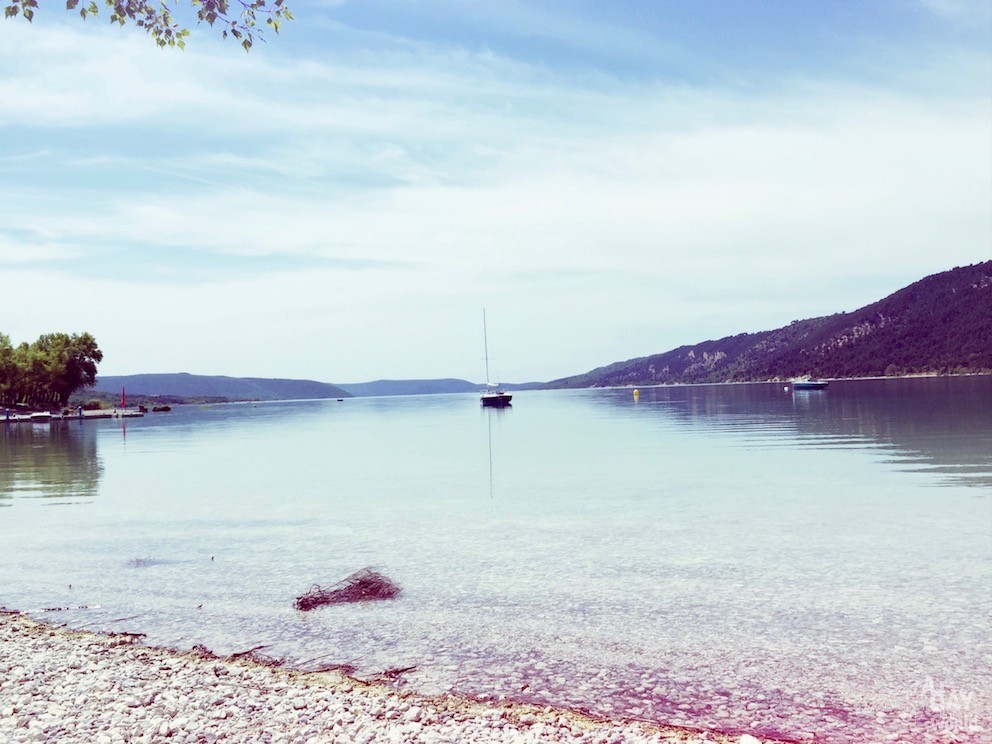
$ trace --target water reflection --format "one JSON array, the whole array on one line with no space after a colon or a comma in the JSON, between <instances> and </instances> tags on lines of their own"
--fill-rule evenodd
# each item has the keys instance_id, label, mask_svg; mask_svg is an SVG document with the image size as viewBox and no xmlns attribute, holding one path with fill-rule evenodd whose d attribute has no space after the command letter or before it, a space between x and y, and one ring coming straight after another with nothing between
<instances>
[{"instance_id":1,"label":"water reflection","mask_svg":"<svg viewBox=\"0 0 992 744\"><path fill-rule=\"evenodd\" d=\"M485 417L487 422L488 442L489 487L489 494L491 500L494 495L493 436L493 421L494 417L498 420L510 411L511 407L479 407Z\"/></svg>"},{"instance_id":2,"label":"water reflection","mask_svg":"<svg viewBox=\"0 0 992 744\"><path fill-rule=\"evenodd\" d=\"M95 427L74 420L50 425L0 425L0 506L10 506L14 498L40 498L67 499L90 498L96 495L103 472L103 465L97 453L97 440Z\"/></svg>"},{"instance_id":3,"label":"water reflection","mask_svg":"<svg viewBox=\"0 0 992 744\"><path fill-rule=\"evenodd\" d=\"M834 447L871 445L884 451L884 459L910 469L941 473L959 483L987 487L992 486L992 377L984 377L835 381L824 391L793 391L787 385L771 383L712 386L678 386L641 389L636 405L639 415L652 415L681 426L737 433L746 436L754 446L795 446L795 439L805 446ZM631 390L615 390L594 399L627 407L635 405Z\"/></svg>"}]
</instances>

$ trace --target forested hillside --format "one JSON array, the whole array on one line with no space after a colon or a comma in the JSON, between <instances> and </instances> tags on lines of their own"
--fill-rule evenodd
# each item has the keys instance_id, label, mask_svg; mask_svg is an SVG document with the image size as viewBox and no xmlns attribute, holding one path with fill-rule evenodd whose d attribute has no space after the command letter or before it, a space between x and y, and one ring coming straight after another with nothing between
<instances>
[{"instance_id":1,"label":"forested hillside","mask_svg":"<svg viewBox=\"0 0 992 744\"><path fill-rule=\"evenodd\" d=\"M795 322L775 330L733 336L678 348L664 353L618 362L583 374L549 382L547 387L578 387L770 380L809 376L828 378L890 376L914 374L992 373L992 260L929 276L879 301L855 311Z\"/></svg>"},{"instance_id":2,"label":"forested hillside","mask_svg":"<svg viewBox=\"0 0 992 744\"><path fill-rule=\"evenodd\" d=\"M236 400L284 400L351 397L350 393L336 386L321 382L305 380L194 375L187 373L169 374L141 374L121 376L99 376L94 387L94 391L119 394L124 387L129 395L168 396L182 398L206 398Z\"/></svg>"}]
</instances>

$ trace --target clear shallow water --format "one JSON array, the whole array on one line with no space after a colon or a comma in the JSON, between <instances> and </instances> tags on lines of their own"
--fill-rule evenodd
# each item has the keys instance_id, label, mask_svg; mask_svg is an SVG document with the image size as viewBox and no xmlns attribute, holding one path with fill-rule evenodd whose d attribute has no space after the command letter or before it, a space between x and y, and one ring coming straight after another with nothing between
<instances>
[{"instance_id":1,"label":"clear shallow water","mask_svg":"<svg viewBox=\"0 0 992 744\"><path fill-rule=\"evenodd\" d=\"M135 420L10 427L0 434L0 604L26 610L96 604L100 608L40 613L80 627L147 633L151 643L188 648L199 642L222 654L266 644L265 653L307 667L351 662L362 676L415 665L395 682L418 690L524 700L713 729L861 741L899 734L905 740L989 740L992 718L992 378L835 383L825 392L786 393L780 384L643 389L636 403L629 390L517 393L511 411L481 409L474 395L185 407ZM295 613L291 601L315 582L327 586L367 564L377 567L404 587L399 600Z\"/></svg>"}]
</instances>

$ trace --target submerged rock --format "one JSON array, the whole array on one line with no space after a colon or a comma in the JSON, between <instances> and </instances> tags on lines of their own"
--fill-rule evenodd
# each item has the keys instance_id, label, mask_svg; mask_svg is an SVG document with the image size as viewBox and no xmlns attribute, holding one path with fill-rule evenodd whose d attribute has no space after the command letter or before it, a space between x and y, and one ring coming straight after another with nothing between
<instances>
[{"instance_id":1,"label":"submerged rock","mask_svg":"<svg viewBox=\"0 0 992 744\"><path fill-rule=\"evenodd\" d=\"M400 587L389 579L371 568L363 568L334 585L325 589L317 585L312 586L307 592L296 598L294 605L297 610L306 611L328 604L347 603L391 599L400 593Z\"/></svg>"}]
</instances>

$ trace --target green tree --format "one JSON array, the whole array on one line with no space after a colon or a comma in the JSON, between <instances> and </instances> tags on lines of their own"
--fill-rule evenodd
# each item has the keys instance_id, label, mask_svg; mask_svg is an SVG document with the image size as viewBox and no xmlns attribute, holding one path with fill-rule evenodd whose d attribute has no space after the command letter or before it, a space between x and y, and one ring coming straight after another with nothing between
<instances>
[{"instance_id":1,"label":"green tree","mask_svg":"<svg viewBox=\"0 0 992 744\"><path fill-rule=\"evenodd\" d=\"M256 40L263 40L266 27L278 34L282 20L293 20L293 15L283 0L233 0L189 0L189 5L195 13L196 22L220 28L224 39L230 36L240 41L245 51L249 51ZM152 0L103 0L103 4L109 9L109 21L123 27L130 23L145 30L160 47L185 47L185 40L191 33L179 23L166 3ZM38 7L38 0L4 0L4 18L22 17L31 22ZM100 14L100 6L96 0L66 0L66 10L77 11L83 20ZM264 18L264 26L258 25Z\"/></svg>"},{"instance_id":2,"label":"green tree","mask_svg":"<svg viewBox=\"0 0 992 744\"><path fill-rule=\"evenodd\" d=\"M13 401L15 397L15 389L18 372L14 349L7 335L0 333L0 401Z\"/></svg>"},{"instance_id":3,"label":"green tree","mask_svg":"<svg viewBox=\"0 0 992 744\"><path fill-rule=\"evenodd\" d=\"M102 353L99 349L93 336L88 333L70 335L63 333L54 333L41 336L36 344L44 360L46 387L47 393L56 406L65 406L70 396L77 390L95 384L97 363L102 360Z\"/></svg>"},{"instance_id":4,"label":"green tree","mask_svg":"<svg viewBox=\"0 0 992 744\"><path fill-rule=\"evenodd\" d=\"M5 404L22 403L35 408L49 408L64 407L74 392L95 383L97 367L103 356L93 336L88 333L77 334L54 333L42 335L33 345L24 342L15 348L11 347L9 337L0 333L0 398Z\"/></svg>"}]
</instances>

